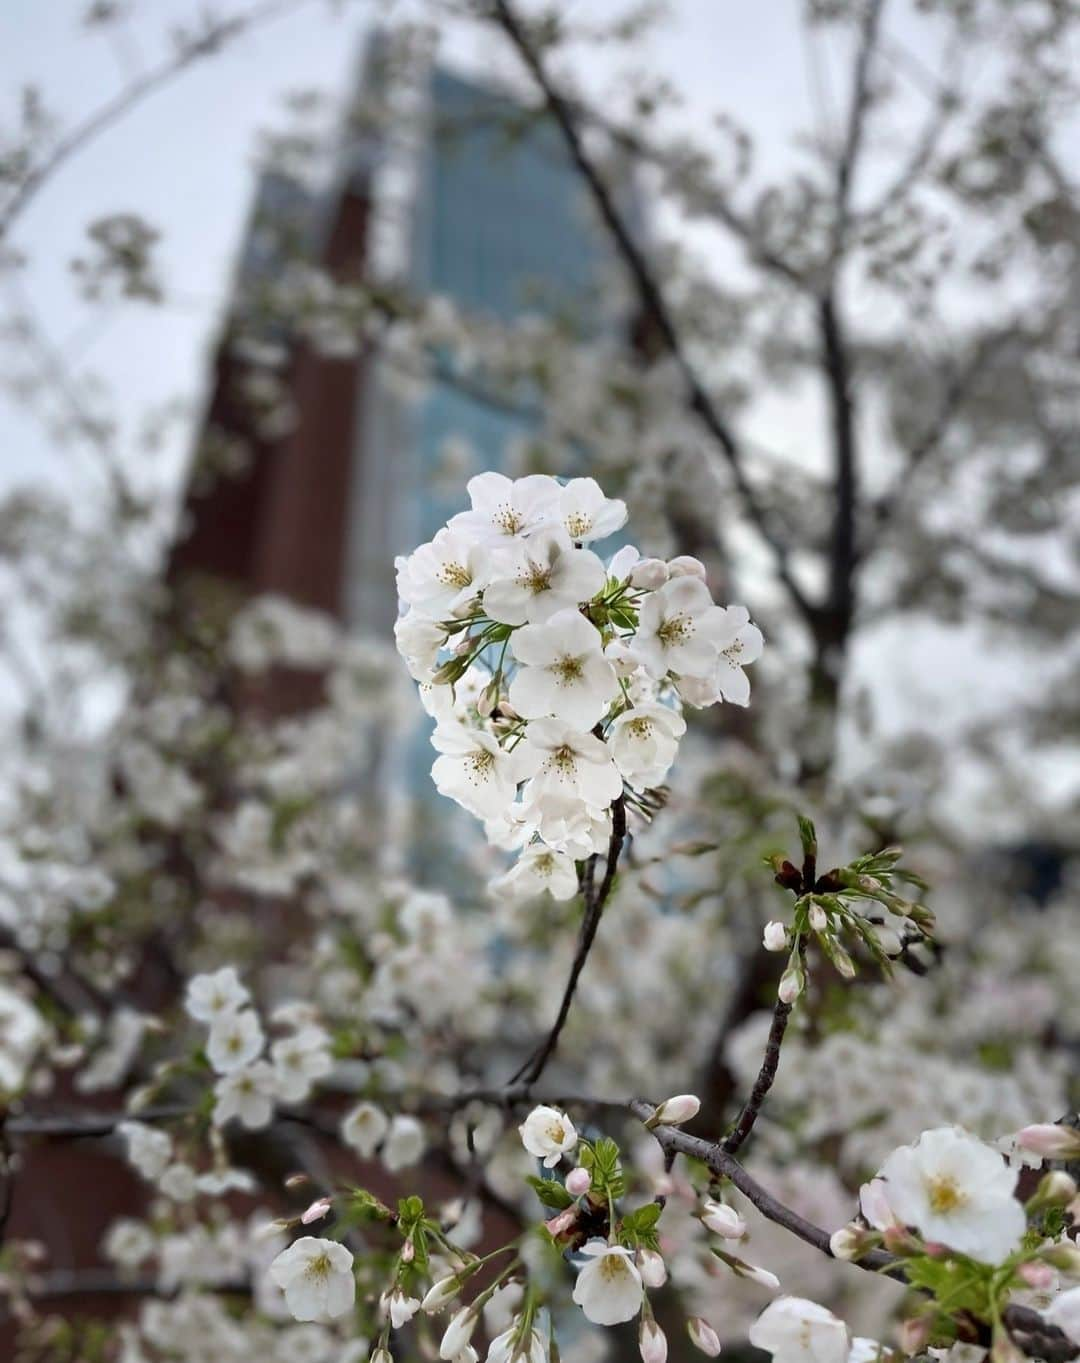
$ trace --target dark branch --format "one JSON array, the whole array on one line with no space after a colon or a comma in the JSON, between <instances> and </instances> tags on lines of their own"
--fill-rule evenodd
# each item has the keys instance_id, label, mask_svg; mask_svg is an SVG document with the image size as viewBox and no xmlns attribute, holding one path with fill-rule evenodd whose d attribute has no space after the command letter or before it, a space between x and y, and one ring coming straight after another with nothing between
<instances>
[{"instance_id":1,"label":"dark branch","mask_svg":"<svg viewBox=\"0 0 1080 1363\"><path fill-rule=\"evenodd\" d=\"M571 102L557 90L520 17L508 0L493 0L493 16L512 42L532 76L605 225L630 276L645 315L651 320L661 341L675 361L687 389L690 406L720 447L745 513L772 553L778 576L805 622L813 623L817 612L791 573L787 548L745 471L741 446L729 425L713 403L686 354L668 306L640 247L616 206L611 191L585 149Z\"/></svg>"},{"instance_id":2,"label":"dark branch","mask_svg":"<svg viewBox=\"0 0 1080 1363\"><path fill-rule=\"evenodd\" d=\"M598 888L593 887L591 873L587 876L585 890L585 908L576 951L556 1019L545 1041L523 1066L513 1076L509 1084L522 1083L526 1089L538 1080L557 1047L560 1035L568 1018L577 986L597 932L603 911L612 889L626 834L626 813L624 797L620 795L612 806L612 826L604 875Z\"/></svg>"}]
</instances>

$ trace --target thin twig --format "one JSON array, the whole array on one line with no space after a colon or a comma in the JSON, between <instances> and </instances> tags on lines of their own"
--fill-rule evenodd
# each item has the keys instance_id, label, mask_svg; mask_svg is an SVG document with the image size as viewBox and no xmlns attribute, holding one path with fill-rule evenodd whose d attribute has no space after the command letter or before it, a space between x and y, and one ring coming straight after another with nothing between
<instances>
[{"instance_id":1,"label":"thin twig","mask_svg":"<svg viewBox=\"0 0 1080 1363\"><path fill-rule=\"evenodd\" d=\"M722 1143L724 1150L730 1154L735 1154L748 1138L775 1079L780 1059L781 1048L793 1005L777 998L763 1059L751 1092L732 1130ZM801 955L805 952L804 941L800 938L799 947Z\"/></svg>"},{"instance_id":2,"label":"thin twig","mask_svg":"<svg viewBox=\"0 0 1080 1363\"><path fill-rule=\"evenodd\" d=\"M624 797L620 795L612 805L612 826L604 875L598 888L593 890L591 880L586 880L585 909L575 955L556 1019L544 1042L522 1067L513 1075L510 1084L521 1082L527 1088L538 1080L557 1047L560 1035L568 1018L579 979L589 955L605 905L612 889L626 833L626 814Z\"/></svg>"}]
</instances>

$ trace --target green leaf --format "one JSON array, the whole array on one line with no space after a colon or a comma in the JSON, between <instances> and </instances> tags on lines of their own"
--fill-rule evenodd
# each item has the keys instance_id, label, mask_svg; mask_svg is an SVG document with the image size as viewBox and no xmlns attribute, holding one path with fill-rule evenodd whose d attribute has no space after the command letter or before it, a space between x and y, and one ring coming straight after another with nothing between
<instances>
[{"instance_id":1,"label":"green leaf","mask_svg":"<svg viewBox=\"0 0 1080 1363\"><path fill-rule=\"evenodd\" d=\"M529 1176L527 1181L534 1190L540 1201L546 1206L560 1210L573 1205L574 1199L557 1179L546 1179L535 1176Z\"/></svg>"},{"instance_id":2,"label":"green leaf","mask_svg":"<svg viewBox=\"0 0 1080 1363\"><path fill-rule=\"evenodd\" d=\"M804 857L817 857L817 840L815 826L810 819L802 815L796 815L797 819L802 849Z\"/></svg>"}]
</instances>

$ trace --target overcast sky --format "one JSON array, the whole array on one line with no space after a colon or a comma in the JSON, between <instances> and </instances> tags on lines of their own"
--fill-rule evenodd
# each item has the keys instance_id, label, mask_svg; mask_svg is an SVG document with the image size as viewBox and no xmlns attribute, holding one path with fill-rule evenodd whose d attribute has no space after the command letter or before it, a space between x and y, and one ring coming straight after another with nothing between
<instances>
[{"instance_id":1,"label":"overcast sky","mask_svg":"<svg viewBox=\"0 0 1080 1363\"><path fill-rule=\"evenodd\" d=\"M288 91L317 88L340 99L347 91L362 35L381 7L368 0L312 0L184 73L130 112L56 173L21 219L10 242L30 260L20 285L46 334L78 377L96 374L123 397L122 409L132 424L153 407L181 398L187 414L154 464L163 486L176 486L190 446L190 430L251 196L258 131L280 122L281 97ZM688 122L705 135L715 112L732 109L757 137L758 163L767 176L791 162L793 140L844 104L842 54L804 38L799 0L674 0L672 16L649 42L653 70L669 74L686 98ZM167 53L169 32L197 9L192 0L132 0L129 17L118 29L86 29L80 22L89 0L5 0L0 7L0 128L13 126L21 87L33 84L63 127L73 126ZM985 642L934 631L877 645L864 670L874 677L891 727L902 727L921 713L931 713L939 732L970 717L975 699L990 709L1026 692L1027 666L985 667ZM68 264L82 249L86 223L118 210L138 213L164 229L159 256L169 301L163 308L117 306L88 308L77 300ZM57 445L33 418L0 392L0 493L19 481L45 481L79 500L100 482L94 455L84 448ZM466 68L515 77L516 59L492 36L460 29L446 54ZM759 405L752 434L773 448L795 450L818 423L792 419L790 403L782 397ZM935 65L934 33L913 17L905 0L893 0L887 30L914 62ZM588 79L599 92L615 77L611 58L601 50L590 59ZM613 0L576 0L573 15L604 14L624 7ZM247 6L230 0L230 13Z\"/></svg>"}]
</instances>

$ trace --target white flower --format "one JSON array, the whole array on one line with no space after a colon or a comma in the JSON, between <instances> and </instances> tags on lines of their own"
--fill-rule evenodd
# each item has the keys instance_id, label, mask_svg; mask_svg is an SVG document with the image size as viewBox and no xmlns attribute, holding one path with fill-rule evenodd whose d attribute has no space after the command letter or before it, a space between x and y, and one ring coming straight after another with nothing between
<instances>
[{"instance_id":1,"label":"white flower","mask_svg":"<svg viewBox=\"0 0 1080 1363\"><path fill-rule=\"evenodd\" d=\"M274 1070L264 1061L257 1061L240 1069L224 1074L214 1086L215 1104L213 1115L213 1125L222 1126L235 1117L247 1129L258 1129L270 1124L276 1090Z\"/></svg>"},{"instance_id":2,"label":"white flower","mask_svg":"<svg viewBox=\"0 0 1080 1363\"><path fill-rule=\"evenodd\" d=\"M320 1026L303 1026L292 1036L274 1042L270 1050L279 1097L286 1102L299 1102L307 1098L315 1081L328 1075L333 1067L329 1036Z\"/></svg>"},{"instance_id":3,"label":"white flower","mask_svg":"<svg viewBox=\"0 0 1080 1363\"><path fill-rule=\"evenodd\" d=\"M515 1320L508 1328L492 1339L486 1358L486 1363L547 1363L549 1352L542 1336L536 1328L530 1329L527 1335L520 1335L521 1325L519 1318Z\"/></svg>"},{"instance_id":4,"label":"white flower","mask_svg":"<svg viewBox=\"0 0 1080 1363\"><path fill-rule=\"evenodd\" d=\"M578 1141L577 1132L570 1118L554 1107L539 1105L532 1110L518 1130L527 1153L543 1160L546 1167L551 1168L558 1163L562 1155L576 1148Z\"/></svg>"},{"instance_id":5,"label":"white flower","mask_svg":"<svg viewBox=\"0 0 1080 1363\"><path fill-rule=\"evenodd\" d=\"M669 560L666 565L670 577L675 578L689 576L697 578L703 582L707 581L707 571L705 566L698 558L688 555L680 555Z\"/></svg>"},{"instance_id":6,"label":"white flower","mask_svg":"<svg viewBox=\"0 0 1080 1363\"><path fill-rule=\"evenodd\" d=\"M446 641L447 635L441 625L413 608L395 622L394 631L396 647L413 679L423 684L430 683L435 670L438 653Z\"/></svg>"},{"instance_id":7,"label":"white flower","mask_svg":"<svg viewBox=\"0 0 1080 1363\"><path fill-rule=\"evenodd\" d=\"M629 580L632 587L639 590L655 591L669 579L669 569L664 561L654 558L645 558L639 560L632 568L629 575Z\"/></svg>"},{"instance_id":8,"label":"white flower","mask_svg":"<svg viewBox=\"0 0 1080 1363\"><path fill-rule=\"evenodd\" d=\"M657 704L644 704L624 712L613 723L608 738L613 758L624 780L635 789L642 790L654 788L662 783L678 751L678 740L685 733L686 725L682 717L670 708Z\"/></svg>"},{"instance_id":9,"label":"white flower","mask_svg":"<svg viewBox=\"0 0 1080 1363\"><path fill-rule=\"evenodd\" d=\"M361 1101L342 1118L340 1129L342 1140L365 1159L370 1159L389 1129L390 1123L384 1111L373 1102Z\"/></svg>"},{"instance_id":10,"label":"white flower","mask_svg":"<svg viewBox=\"0 0 1080 1363\"><path fill-rule=\"evenodd\" d=\"M422 614L437 620L446 620L466 608L485 586L490 576L490 558L486 549L471 538L450 528L442 528L430 542L420 546L410 556L396 560L398 594L402 600Z\"/></svg>"},{"instance_id":11,"label":"white flower","mask_svg":"<svg viewBox=\"0 0 1080 1363\"><path fill-rule=\"evenodd\" d=\"M163 1194L174 1201L187 1202L193 1200L199 1190L198 1177L194 1168L185 1162L177 1161L167 1167L158 1180L158 1187Z\"/></svg>"},{"instance_id":12,"label":"white flower","mask_svg":"<svg viewBox=\"0 0 1080 1363\"><path fill-rule=\"evenodd\" d=\"M251 996L240 980L234 966L226 966L215 972L196 975L189 982L184 1003L185 1009L193 1019L209 1024L219 1017L236 1012L246 1004Z\"/></svg>"},{"instance_id":13,"label":"white flower","mask_svg":"<svg viewBox=\"0 0 1080 1363\"><path fill-rule=\"evenodd\" d=\"M889 1208L901 1224L916 1228L926 1241L942 1243L959 1252L990 1263L997 1263L1018 1247L1027 1226L1022 1206L1013 1196L1019 1172L1009 1167L996 1150L955 1127L944 1127L924 1132L913 1146L900 1147L889 1156L880 1172Z\"/></svg>"},{"instance_id":14,"label":"white flower","mask_svg":"<svg viewBox=\"0 0 1080 1363\"><path fill-rule=\"evenodd\" d=\"M578 892L578 876L573 859L564 853L553 850L542 842L530 844L522 853L516 864L502 876L492 882L491 890L496 895L523 902L547 892L553 899L561 901L571 898Z\"/></svg>"},{"instance_id":15,"label":"white flower","mask_svg":"<svg viewBox=\"0 0 1080 1363\"><path fill-rule=\"evenodd\" d=\"M759 629L749 622L748 612L742 606L729 606L723 612L723 624L717 635L718 651L713 669L704 677L698 674L678 678L678 688L684 700L698 707L708 706L722 700L742 706L749 705L750 684L743 668L760 658L763 648L763 637Z\"/></svg>"},{"instance_id":16,"label":"white flower","mask_svg":"<svg viewBox=\"0 0 1080 1363\"><path fill-rule=\"evenodd\" d=\"M591 551L575 548L561 527L542 530L528 540L520 543L497 564L483 598L484 610L492 619L513 626L543 622L559 611L577 607L603 590L607 580L602 561Z\"/></svg>"},{"instance_id":17,"label":"white flower","mask_svg":"<svg viewBox=\"0 0 1080 1363\"><path fill-rule=\"evenodd\" d=\"M384 1301L390 1316L392 1328L396 1330L402 1328L420 1309L421 1303L418 1298L407 1296L400 1287L396 1287Z\"/></svg>"},{"instance_id":18,"label":"white flower","mask_svg":"<svg viewBox=\"0 0 1080 1363\"><path fill-rule=\"evenodd\" d=\"M750 1328L749 1339L751 1344L772 1354L777 1363L847 1363L850 1341L846 1325L825 1308L813 1302L795 1297L782 1297L770 1304Z\"/></svg>"},{"instance_id":19,"label":"white flower","mask_svg":"<svg viewBox=\"0 0 1080 1363\"><path fill-rule=\"evenodd\" d=\"M528 725L524 741L514 750L515 774L519 780L531 779L535 788L534 795L552 793L577 797L593 808L605 810L622 791L622 779L604 742L596 736L578 731L560 720L539 718Z\"/></svg>"},{"instance_id":20,"label":"white flower","mask_svg":"<svg viewBox=\"0 0 1080 1363\"><path fill-rule=\"evenodd\" d=\"M439 792L455 800L470 812L482 819L494 818L505 812L514 799L516 792L512 758L488 732L453 722L437 726L431 737L432 744L440 754L432 766L432 777Z\"/></svg>"},{"instance_id":21,"label":"white flower","mask_svg":"<svg viewBox=\"0 0 1080 1363\"><path fill-rule=\"evenodd\" d=\"M238 1012L224 1014L215 1018L211 1024L206 1049L207 1058L215 1071L221 1074L230 1073L243 1068L252 1062L261 1052L264 1040L263 1033L258 1017L252 1009L245 1009Z\"/></svg>"},{"instance_id":22,"label":"white flower","mask_svg":"<svg viewBox=\"0 0 1080 1363\"><path fill-rule=\"evenodd\" d=\"M1074 1287L1058 1296L1043 1312L1045 1320L1061 1329L1074 1343L1080 1345L1080 1287Z\"/></svg>"},{"instance_id":23,"label":"white flower","mask_svg":"<svg viewBox=\"0 0 1080 1363\"><path fill-rule=\"evenodd\" d=\"M519 811L525 837L536 833L544 844L577 862L607 847L611 830L609 810L594 808L575 790L563 791L549 783L532 782L525 789Z\"/></svg>"},{"instance_id":24,"label":"white flower","mask_svg":"<svg viewBox=\"0 0 1080 1363\"><path fill-rule=\"evenodd\" d=\"M392 1119L380 1153L380 1158L385 1167L392 1172L416 1164L423 1154L426 1144L426 1138L423 1127L417 1119L409 1115L399 1114Z\"/></svg>"},{"instance_id":25,"label":"white flower","mask_svg":"<svg viewBox=\"0 0 1080 1363\"><path fill-rule=\"evenodd\" d=\"M470 479L467 486L472 508L451 518L449 526L479 543L497 545L529 535L550 517L562 493L562 488L554 479L545 475L531 475L514 480L495 472L486 472Z\"/></svg>"},{"instance_id":26,"label":"white flower","mask_svg":"<svg viewBox=\"0 0 1080 1363\"><path fill-rule=\"evenodd\" d=\"M693 1119L699 1113L701 1105L699 1097L692 1094L679 1094L663 1101L655 1110L650 1120L650 1125L680 1125Z\"/></svg>"},{"instance_id":27,"label":"white flower","mask_svg":"<svg viewBox=\"0 0 1080 1363\"><path fill-rule=\"evenodd\" d=\"M633 649L652 676L659 680L669 672L682 676L709 678L716 668L720 642L731 641L725 612L713 603L707 586L696 577L686 576L670 580L643 600L640 610L638 631L633 643Z\"/></svg>"},{"instance_id":28,"label":"white flower","mask_svg":"<svg viewBox=\"0 0 1080 1363\"><path fill-rule=\"evenodd\" d=\"M455 1360L468 1344L480 1318L480 1312L472 1305L461 1308L451 1319L440 1343L439 1358L446 1360Z\"/></svg>"},{"instance_id":29,"label":"white flower","mask_svg":"<svg viewBox=\"0 0 1080 1363\"><path fill-rule=\"evenodd\" d=\"M168 1134L136 1121L124 1121L117 1126L116 1131L127 1142L127 1159L144 1179L153 1181L160 1177L172 1158L172 1143Z\"/></svg>"},{"instance_id":30,"label":"white flower","mask_svg":"<svg viewBox=\"0 0 1080 1363\"><path fill-rule=\"evenodd\" d=\"M295 1319L301 1321L314 1321L340 1317L350 1310L354 1301L355 1283L352 1271L353 1256L346 1247L335 1241L305 1236L296 1241L274 1259L269 1268L269 1274L274 1283L283 1290L287 1307Z\"/></svg>"},{"instance_id":31,"label":"white flower","mask_svg":"<svg viewBox=\"0 0 1080 1363\"><path fill-rule=\"evenodd\" d=\"M525 719L553 716L583 731L590 730L601 718L620 690L614 669L604 656L600 633L578 610L559 611L545 623L526 626L515 631L511 643L513 654L520 666L510 685L509 698L511 706Z\"/></svg>"},{"instance_id":32,"label":"white flower","mask_svg":"<svg viewBox=\"0 0 1080 1363\"><path fill-rule=\"evenodd\" d=\"M642 1248L637 1251L636 1261L643 1283L647 1287L655 1289L663 1286L667 1280L667 1269L662 1256L658 1251ZM569 1178L566 1185L569 1187Z\"/></svg>"},{"instance_id":33,"label":"white flower","mask_svg":"<svg viewBox=\"0 0 1080 1363\"><path fill-rule=\"evenodd\" d=\"M591 478L576 478L569 481L561 490L554 516L562 525L573 542L580 543L605 538L621 528L627 521L627 509L623 501L606 497L597 482Z\"/></svg>"},{"instance_id":34,"label":"white flower","mask_svg":"<svg viewBox=\"0 0 1080 1363\"><path fill-rule=\"evenodd\" d=\"M629 1250L619 1246L610 1245L600 1239L592 1239L580 1251L591 1260L579 1272L572 1295L573 1301L581 1307L586 1318L596 1325L613 1325L632 1319L640 1308L643 1294L642 1280Z\"/></svg>"},{"instance_id":35,"label":"white flower","mask_svg":"<svg viewBox=\"0 0 1080 1363\"><path fill-rule=\"evenodd\" d=\"M451 1274L435 1281L421 1302L422 1310L428 1314L435 1314L457 1297L461 1290L461 1281L455 1274Z\"/></svg>"},{"instance_id":36,"label":"white flower","mask_svg":"<svg viewBox=\"0 0 1080 1363\"><path fill-rule=\"evenodd\" d=\"M104 1239L103 1250L109 1260L125 1268L135 1268L156 1252L157 1241L147 1226L142 1222L122 1217L112 1223Z\"/></svg>"}]
</instances>

